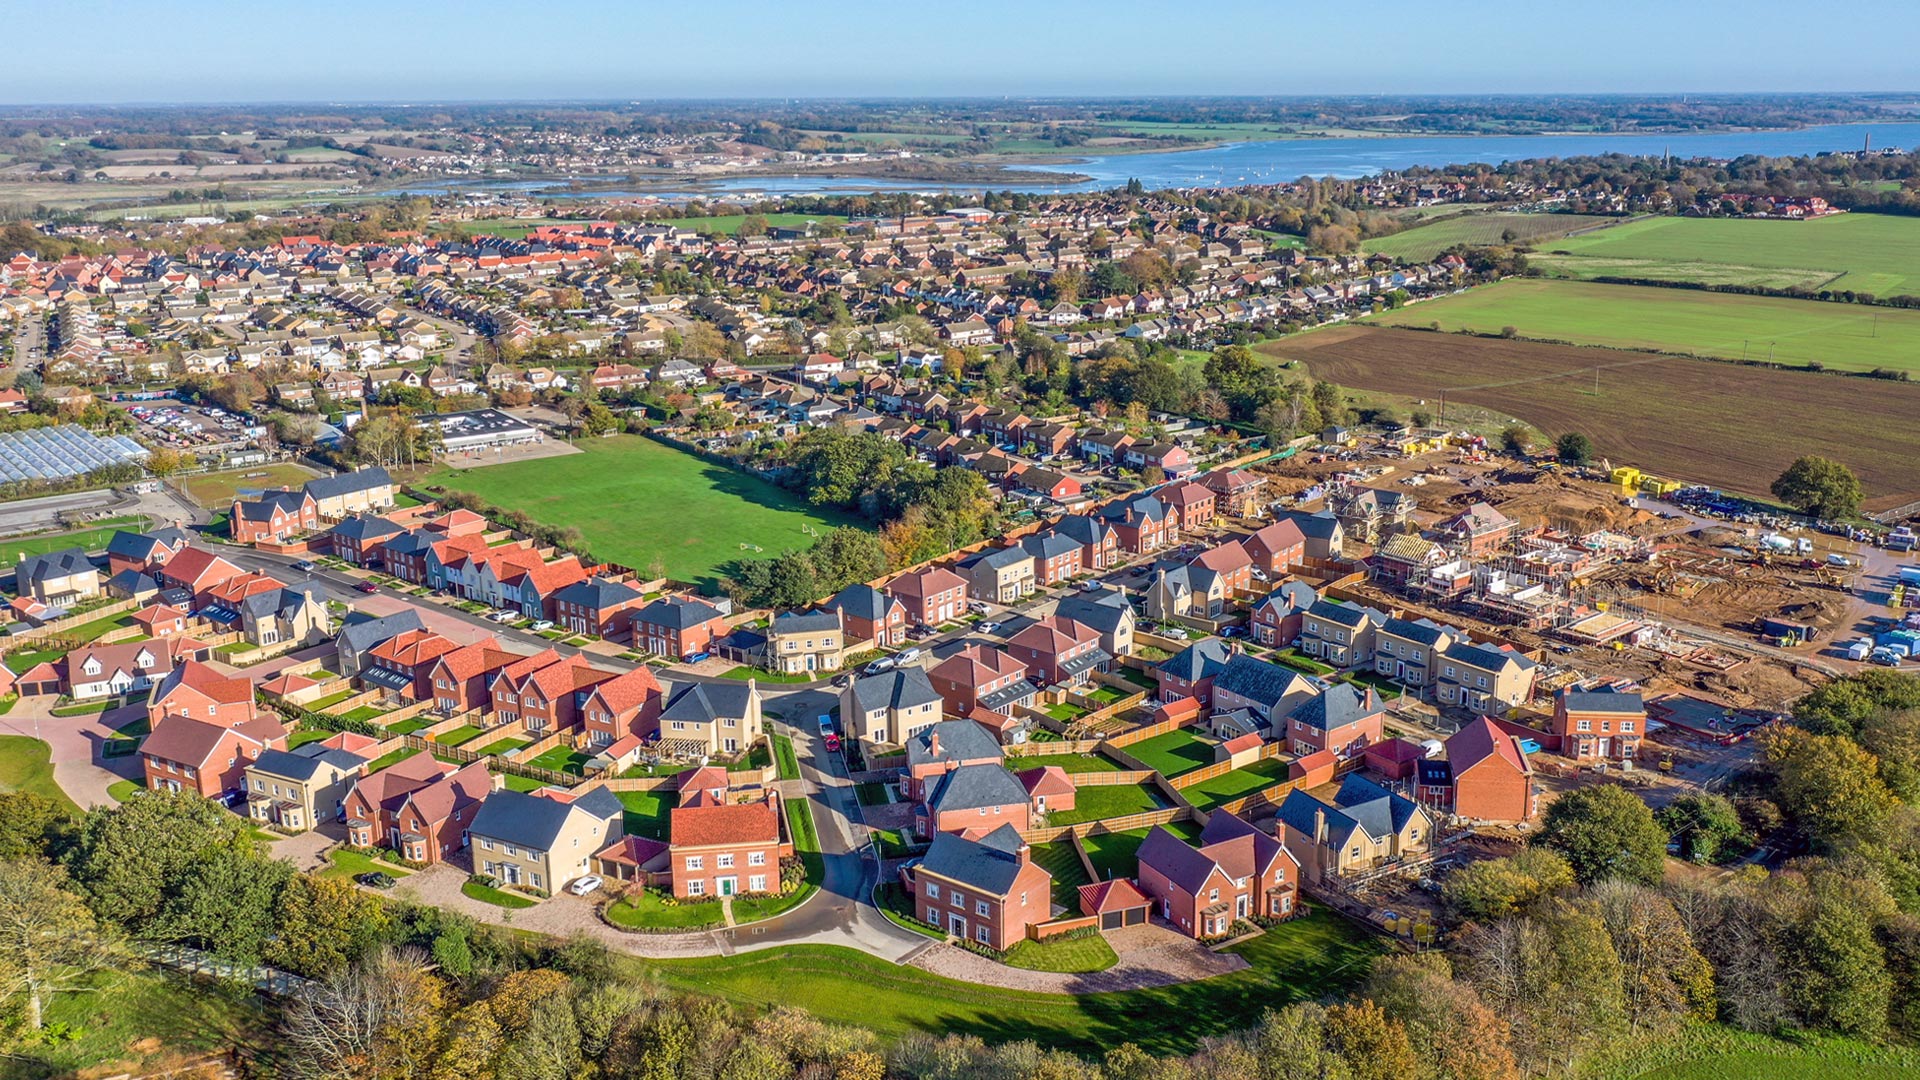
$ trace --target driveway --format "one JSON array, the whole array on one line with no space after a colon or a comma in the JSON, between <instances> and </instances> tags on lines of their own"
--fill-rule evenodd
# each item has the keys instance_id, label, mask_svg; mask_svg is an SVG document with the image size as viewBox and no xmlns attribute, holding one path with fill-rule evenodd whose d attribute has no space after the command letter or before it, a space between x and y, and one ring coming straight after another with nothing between
<instances>
[{"instance_id":1,"label":"driveway","mask_svg":"<svg viewBox=\"0 0 1920 1080\"><path fill-rule=\"evenodd\" d=\"M72 717L55 717L50 714L58 699L50 695L22 698L8 714L0 718L0 734L22 735L48 742L56 784L84 809L96 805L113 805L115 801L107 794L108 787L119 780L137 778L143 775L137 753L109 759L101 757L101 748L115 733L114 728L144 716L144 705Z\"/></svg>"},{"instance_id":2,"label":"driveway","mask_svg":"<svg viewBox=\"0 0 1920 1080\"><path fill-rule=\"evenodd\" d=\"M955 946L936 943L910 959L911 965L935 974L967 982L1028 991L1063 994L1085 994L1161 987L1229 973L1250 967L1245 959L1233 953L1217 953L1164 927L1158 925L1127 929L1107 936L1119 959L1106 971L1074 974L1033 971L1009 967Z\"/></svg>"}]
</instances>

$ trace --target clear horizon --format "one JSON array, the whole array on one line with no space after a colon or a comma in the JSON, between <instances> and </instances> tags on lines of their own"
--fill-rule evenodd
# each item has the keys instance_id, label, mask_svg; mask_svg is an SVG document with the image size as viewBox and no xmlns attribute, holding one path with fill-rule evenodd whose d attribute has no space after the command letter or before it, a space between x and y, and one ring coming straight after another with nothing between
<instances>
[{"instance_id":1,"label":"clear horizon","mask_svg":"<svg viewBox=\"0 0 1920 1080\"><path fill-rule=\"evenodd\" d=\"M79 0L63 4L0 3L0 13L18 46L0 74L0 103L7 105L339 105L825 99L1758 94L1918 92L1911 58L1920 48L1920 23L1907 2L1869 0L1850 6L1844 19L1808 18L1804 4L1704 0L1683 9L1696 34L1667 32L1679 9L1653 0L1622 0L1607 9L1607 26L1585 26L1576 11L1545 19L1539 5L1498 4L1470 10L1400 11L1365 24L1331 9L1284 10L1258 0L1224 0L1188 26L1193 38L1173 55L1151 47L1172 30L1166 7L1141 0L1031 4L986 0L961 14L906 19L897 5L849 0L796 17L792 6L744 0L720 9L582 1L541 22L515 4L429 0L403 6L344 0L319 8L210 1L187 9L153 0Z\"/></svg>"}]
</instances>

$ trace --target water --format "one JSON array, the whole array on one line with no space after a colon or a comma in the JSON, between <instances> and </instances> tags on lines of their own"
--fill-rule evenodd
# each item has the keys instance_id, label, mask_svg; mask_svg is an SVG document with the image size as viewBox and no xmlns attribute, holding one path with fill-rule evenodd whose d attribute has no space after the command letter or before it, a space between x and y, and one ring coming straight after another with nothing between
<instances>
[{"instance_id":1,"label":"water","mask_svg":"<svg viewBox=\"0 0 1920 1080\"><path fill-rule=\"evenodd\" d=\"M1041 194L1107 190L1137 177L1148 189L1269 184L1310 176L1352 178L1411 167L1619 153L1648 156L1735 158L1744 155L1789 156L1858 149L1869 133L1874 146L1920 147L1920 122L1865 125L1831 125L1784 131L1678 135L1460 136L1406 136L1281 140L1228 144L1207 149L1069 157L1037 164L1007 165L1008 170L1079 173L1092 178L1082 183L1054 183L1038 177L1033 183L993 184L992 188ZM771 175L718 178L691 186L678 180L653 188L636 185L634 190L584 192L580 197L652 195L663 198L683 198L720 193L777 195L834 194L880 191L977 191L981 184L854 177ZM524 191L546 196L569 197L563 181L451 181L406 188L407 194L440 194L464 190Z\"/></svg>"}]
</instances>

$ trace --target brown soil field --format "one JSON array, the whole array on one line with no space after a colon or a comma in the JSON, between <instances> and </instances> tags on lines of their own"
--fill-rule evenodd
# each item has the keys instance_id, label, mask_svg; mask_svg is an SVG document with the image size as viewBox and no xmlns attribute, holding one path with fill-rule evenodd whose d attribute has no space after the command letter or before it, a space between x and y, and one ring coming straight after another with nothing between
<instances>
[{"instance_id":1,"label":"brown soil field","mask_svg":"<svg viewBox=\"0 0 1920 1080\"><path fill-rule=\"evenodd\" d=\"M1524 419L1552 437L1575 430L1588 434L1603 457L1681 479L1763 497L1774 478L1801 454L1818 454L1850 465L1867 488L1867 509L1890 507L1920 498L1920 385L1768 369L1652 354L1366 327L1341 327L1268 343L1261 352L1306 362L1313 375L1351 388L1476 404Z\"/></svg>"}]
</instances>

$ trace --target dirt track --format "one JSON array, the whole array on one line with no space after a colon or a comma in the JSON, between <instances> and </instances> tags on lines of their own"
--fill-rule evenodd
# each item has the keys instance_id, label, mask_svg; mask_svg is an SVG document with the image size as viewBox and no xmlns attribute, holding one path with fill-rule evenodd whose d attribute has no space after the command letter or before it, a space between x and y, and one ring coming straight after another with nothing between
<instances>
[{"instance_id":1,"label":"dirt track","mask_svg":"<svg viewBox=\"0 0 1920 1080\"><path fill-rule=\"evenodd\" d=\"M1314 376L1359 389L1480 405L1525 419L1553 437L1575 429L1587 433L1604 456L1675 478L1753 494L1762 494L1796 456L1812 453L1842 461L1854 469L1867 488L1869 510L1920 499L1920 385L1751 367L1650 354L1378 328L1342 327L1271 343L1261 351L1306 362Z\"/></svg>"}]
</instances>

